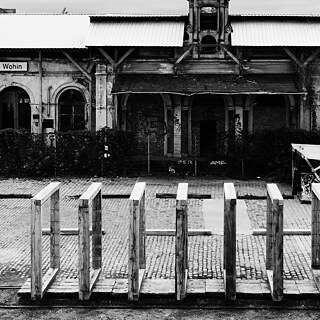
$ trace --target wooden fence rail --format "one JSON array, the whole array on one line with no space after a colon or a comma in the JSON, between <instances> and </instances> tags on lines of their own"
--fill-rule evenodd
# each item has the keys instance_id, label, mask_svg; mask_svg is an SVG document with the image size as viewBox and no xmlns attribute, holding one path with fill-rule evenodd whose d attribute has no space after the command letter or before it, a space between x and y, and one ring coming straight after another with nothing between
<instances>
[{"instance_id":1,"label":"wooden fence rail","mask_svg":"<svg viewBox=\"0 0 320 320\"><path fill-rule=\"evenodd\" d=\"M102 183L92 183L85 193L79 198L78 223L79 232L78 235L78 259L79 293L79 300L88 300L90 297L94 286L98 280L101 272L102 262L102 215L101 204L102 196L101 191L102 187ZM92 271L90 275L90 215L92 219L92 243L91 247L92 255Z\"/></svg>"},{"instance_id":2,"label":"wooden fence rail","mask_svg":"<svg viewBox=\"0 0 320 320\"><path fill-rule=\"evenodd\" d=\"M273 301L283 301L283 207L284 203L283 198L276 184L267 184L267 221L266 244L266 271Z\"/></svg>"},{"instance_id":3,"label":"wooden fence rail","mask_svg":"<svg viewBox=\"0 0 320 320\"><path fill-rule=\"evenodd\" d=\"M31 199L31 300L40 300L46 292L58 273L60 268L60 191L60 182L52 182ZM44 203L50 198L50 268L44 276L42 274L42 216L44 213Z\"/></svg>"},{"instance_id":4,"label":"wooden fence rail","mask_svg":"<svg viewBox=\"0 0 320 320\"><path fill-rule=\"evenodd\" d=\"M176 200L176 229L175 252L175 291L177 300L182 300L186 298L187 288L188 262L188 183L179 183L178 188Z\"/></svg>"},{"instance_id":5,"label":"wooden fence rail","mask_svg":"<svg viewBox=\"0 0 320 320\"><path fill-rule=\"evenodd\" d=\"M237 201L235 189L233 183L224 183L224 262L224 276L225 296L226 300L236 300L236 211Z\"/></svg>"},{"instance_id":6,"label":"wooden fence rail","mask_svg":"<svg viewBox=\"0 0 320 320\"><path fill-rule=\"evenodd\" d=\"M143 280L146 266L145 243L146 232L145 213L145 194L146 182L136 183L130 197L130 210L129 233L129 241L128 264L128 301L138 301L139 298L141 285Z\"/></svg>"}]
</instances>

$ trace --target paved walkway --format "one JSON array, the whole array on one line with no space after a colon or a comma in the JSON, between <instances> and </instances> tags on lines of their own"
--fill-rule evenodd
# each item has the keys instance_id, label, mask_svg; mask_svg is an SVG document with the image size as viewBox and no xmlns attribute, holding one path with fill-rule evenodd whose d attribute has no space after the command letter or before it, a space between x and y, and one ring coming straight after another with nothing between
<instances>
[{"instance_id":1,"label":"paved walkway","mask_svg":"<svg viewBox=\"0 0 320 320\"><path fill-rule=\"evenodd\" d=\"M82 179L62 180L61 199L61 228L77 228L77 214L78 196L82 194L93 181L103 181L103 194L129 195L136 181L147 181L146 203L146 219L147 229L175 229L175 199L164 199L155 197L160 193L175 193L179 182L189 182L189 193L198 194L210 194L213 199L223 199L223 180L201 179L190 178L186 179L158 179L149 177L140 179L124 178L99 180L99 179L86 180ZM30 266L30 199L0 199L1 220L0 229L0 285L22 285L29 276ZM103 263L102 278L127 278L127 260L128 198L103 199L103 227L107 233L103 236ZM222 250L223 246L223 237L220 233L209 236L189 236L189 260L188 279L223 280ZM237 277L239 281L266 281L265 258L265 236L257 236L242 231L237 237ZM312 276L310 268L311 240L310 236L284 236L284 280L300 281L301 284L312 283ZM174 279L174 236L148 236L146 240L147 264L146 279ZM284 228L306 229L311 227L311 206L307 204L300 204L298 200L284 200ZM61 271L58 278L77 279L77 236L61 236ZM30 194L34 195L51 181L45 180L8 179L0 182L0 194ZM245 200L247 211L248 230L266 228L266 200ZM203 199L189 199L189 229L206 229L206 223L203 211ZM266 181L234 181L238 196L254 195L255 196L266 196ZM43 269L44 273L49 267L49 236L43 236ZM279 184L282 193L290 195L289 185ZM43 216L43 228L49 228L48 216Z\"/></svg>"}]
</instances>

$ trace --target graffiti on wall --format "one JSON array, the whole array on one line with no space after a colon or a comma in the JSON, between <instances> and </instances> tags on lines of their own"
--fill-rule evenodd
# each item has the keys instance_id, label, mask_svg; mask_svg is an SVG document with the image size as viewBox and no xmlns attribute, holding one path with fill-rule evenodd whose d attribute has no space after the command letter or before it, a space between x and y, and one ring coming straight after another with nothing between
<instances>
[{"instance_id":1,"label":"graffiti on wall","mask_svg":"<svg viewBox=\"0 0 320 320\"><path fill-rule=\"evenodd\" d=\"M181 120L178 116L178 114L174 114L174 133L180 133L181 131Z\"/></svg>"}]
</instances>

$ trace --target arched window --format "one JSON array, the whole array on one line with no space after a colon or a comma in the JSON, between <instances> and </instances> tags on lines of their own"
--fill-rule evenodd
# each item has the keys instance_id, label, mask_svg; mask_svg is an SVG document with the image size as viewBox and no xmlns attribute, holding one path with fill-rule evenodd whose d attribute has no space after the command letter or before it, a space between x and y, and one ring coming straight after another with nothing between
<instances>
[{"instance_id":1,"label":"arched window","mask_svg":"<svg viewBox=\"0 0 320 320\"><path fill-rule=\"evenodd\" d=\"M58 105L59 111L58 109L58 114L59 118L58 125L59 131L80 130L85 129L85 100L82 94L77 90L73 89L69 89L64 91L59 98Z\"/></svg>"},{"instance_id":2,"label":"arched window","mask_svg":"<svg viewBox=\"0 0 320 320\"><path fill-rule=\"evenodd\" d=\"M29 96L27 92L21 88L14 86L10 86L1 91L0 96L0 129L10 128L19 129L23 129L31 131L31 113L30 100Z\"/></svg>"},{"instance_id":3,"label":"arched window","mask_svg":"<svg viewBox=\"0 0 320 320\"><path fill-rule=\"evenodd\" d=\"M209 54L215 53L217 50L217 46L216 39L211 35L205 35L201 40L201 49L200 53Z\"/></svg>"}]
</instances>

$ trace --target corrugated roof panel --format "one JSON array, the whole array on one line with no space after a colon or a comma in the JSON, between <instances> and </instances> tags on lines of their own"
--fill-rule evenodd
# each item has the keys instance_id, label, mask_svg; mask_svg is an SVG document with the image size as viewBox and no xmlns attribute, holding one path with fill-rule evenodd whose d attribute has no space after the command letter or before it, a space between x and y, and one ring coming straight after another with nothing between
<instances>
[{"instance_id":1,"label":"corrugated roof panel","mask_svg":"<svg viewBox=\"0 0 320 320\"><path fill-rule=\"evenodd\" d=\"M231 41L233 46L320 46L320 22L314 21L235 21L231 23L233 31L231 35Z\"/></svg>"},{"instance_id":2,"label":"corrugated roof panel","mask_svg":"<svg viewBox=\"0 0 320 320\"><path fill-rule=\"evenodd\" d=\"M170 21L129 21L123 22L105 22L91 23L88 35L85 40L85 46L145 46L168 47L183 47L184 26L184 22Z\"/></svg>"},{"instance_id":3,"label":"corrugated roof panel","mask_svg":"<svg viewBox=\"0 0 320 320\"><path fill-rule=\"evenodd\" d=\"M84 44L84 40L90 21L89 16L83 15L71 15L0 15L0 49L7 49L81 49L86 48Z\"/></svg>"}]
</instances>

